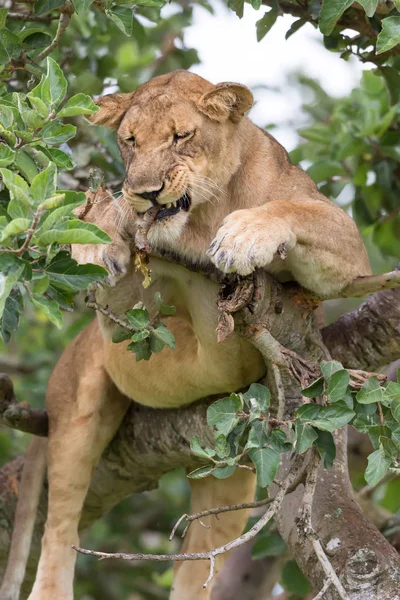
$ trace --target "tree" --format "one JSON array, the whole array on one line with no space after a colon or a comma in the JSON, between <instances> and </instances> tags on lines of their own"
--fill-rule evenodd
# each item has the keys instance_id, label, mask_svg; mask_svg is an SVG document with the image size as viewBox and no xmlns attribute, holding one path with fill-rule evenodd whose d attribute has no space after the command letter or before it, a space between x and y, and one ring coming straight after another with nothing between
<instances>
[{"instance_id":1,"label":"tree","mask_svg":"<svg viewBox=\"0 0 400 600\"><path fill-rule=\"evenodd\" d=\"M302 317L314 307L313 300L301 291L301 310L293 301L291 291L260 275L244 292L250 298L255 286L261 295L257 304L259 321L245 312L244 334L260 347L272 374L266 382L272 397L261 387L222 401L231 418L222 424L217 403L208 408L208 423L218 429L216 441L206 422L206 402L170 415L135 407L135 420L131 413L97 471L92 490L102 489L102 504L94 506L89 495L83 524L91 523L124 496L156 485L161 474L177 466L201 469L200 474L227 475L237 465L239 455L247 454L256 468L260 486L279 499L283 488L274 486L280 461L290 471L290 461L283 456L291 448L309 462L305 498L300 484L290 496L291 505L273 500L279 532L315 589L325 589L326 597L340 597L340 586L334 578L335 569L350 597L391 598L399 582L399 561L395 552L352 503L345 464L344 424L349 423L372 441L366 478L371 488L380 485L386 474L398 474L399 391L396 383L384 384L380 377L348 369L373 371L399 357L397 291L378 292L361 307L323 330L323 340L331 355L317 342L318 334L310 319ZM73 322L67 311L68 330L63 342L53 327L50 335L29 323L32 318L61 327L64 310L71 311L75 293L107 275L103 269L91 265L77 266L61 244L107 242L104 232L77 219L71 211L82 203L88 186L95 194L102 182L101 168L110 189L117 194L124 174L113 137L107 132L92 129L76 117L97 110L89 95L103 92L105 78L128 92L146 77L179 67L188 68L198 60L195 50L180 47L185 26L190 23L192 8L183 0L174 15L163 18L162 0L123 3L79 1L39 0L0 9L0 58L3 82L0 92L0 166L4 189L1 193L1 286L2 336L5 343L17 344L19 361L4 365L15 372L28 370L27 377L43 386L48 372L48 352L65 344L89 317L87 312ZM292 154L292 161L311 163L308 171L326 195L336 198L346 185L352 189L352 211L371 248L393 257L399 256L399 167L398 130L400 17L395 5L377 3L335 3L328 0L322 5L278 2L257 22L257 37L261 40L283 12L298 16L286 36L292 35L308 21L322 31L325 46L347 58L352 54L374 66L348 98L333 101L313 81L302 81L314 90L318 103L308 109L312 123L299 132L305 140ZM127 485L113 468L131 442L131 427L140 427L142 436L159 428L163 456L143 462L139 475ZM9 382L4 379L3 421L22 428L46 427L46 415L13 405ZM346 294L357 296L397 284L398 273L354 285ZM258 555L279 554L284 547L274 531L264 529L258 541ZM292 563L286 564L282 578L289 593L309 590ZM228 454L226 440L242 418L248 436L239 453ZM42 349L33 368L23 358L34 336ZM1 490L8 503L2 515L8 529L13 517L10 483ZM236 306L222 297L223 324L233 323ZM2 469L5 481L12 482L20 471L21 459ZM311 398L325 396L329 406L301 405L301 392ZM20 384L16 396L38 406L41 389L35 397ZM185 442L178 443L164 432L169 418ZM289 515L300 505L304 534ZM293 330L314 343L295 345L290 334ZM354 546L348 543L348 528L360 533ZM341 510L338 519L327 524L323 515ZM229 2L240 18L245 2ZM268 331L254 330L254 322L268 322ZM320 459L328 469L315 478ZM327 498L326 481L337 481L335 485ZM335 451L332 434L336 436L337 461L331 469ZM145 597L155 596L154 589L146 588ZM315 493L311 528L310 502ZM266 439L265 421L272 427ZM252 2L253 9L260 9L262 2ZM295 577L298 589L289 586ZM275 303L264 293L268 288ZM367 327L373 318L374 332ZM130 474L133 463L124 466ZM321 371L318 364L328 358ZM277 320L285 326L278 331ZM343 542L336 548L333 539ZM146 328L145 321L135 331Z\"/></svg>"}]
</instances>

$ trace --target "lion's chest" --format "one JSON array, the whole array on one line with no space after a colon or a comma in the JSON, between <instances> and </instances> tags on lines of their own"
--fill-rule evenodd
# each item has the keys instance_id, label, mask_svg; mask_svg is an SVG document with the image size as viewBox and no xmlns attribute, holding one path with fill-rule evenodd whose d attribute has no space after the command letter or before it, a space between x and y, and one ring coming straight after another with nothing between
<instances>
[{"instance_id":1,"label":"lion's chest","mask_svg":"<svg viewBox=\"0 0 400 600\"><path fill-rule=\"evenodd\" d=\"M140 300L154 313L154 294L159 291L164 303L176 306L176 314L163 320L176 339L176 350L167 349L152 355L149 361L136 362L135 355L127 351L128 342L113 345L111 338L114 326L104 318L99 317L104 340L105 366L117 386L128 396L140 403L156 407L179 406L208 395L233 391L246 386L260 378L264 372L264 365L261 356L254 348L236 336L231 337L220 345L216 343L216 328L218 320L217 305L218 285L198 274L190 272L182 267L154 259L151 264L152 272L152 284L145 290L142 285L142 277L132 273L126 277L100 301L109 305L112 310L121 316Z\"/></svg>"}]
</instances>

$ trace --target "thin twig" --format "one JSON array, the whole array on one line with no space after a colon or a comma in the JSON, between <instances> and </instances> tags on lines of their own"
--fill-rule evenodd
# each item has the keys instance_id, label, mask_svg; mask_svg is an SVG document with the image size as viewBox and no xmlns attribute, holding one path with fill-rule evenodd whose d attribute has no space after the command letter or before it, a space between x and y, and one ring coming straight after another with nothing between
<instances>
[{"instance_id":1,"label":"thin twig","mask_svg":"<svg viewBox=\"0 0 400 600\"><path fill-rule=\"evenodd\" d=\"M222 513L246 509L252 509L267 505L271 503L273 499L268 498L252 502L224 506L210 509L192 514L193 515L184 514L179 518L172 530L169 539L171 542L177 529L184 519L186 521L186 526L181 537L184 538L190 525L193 521L198 520L211 515L217 516ZM286 493L288 494L293 492L303 480L308 465L304 462L301 469L300 468L295 479L288 488ZM281 488L284 484L281 482L274 481L274 484ZM209 527L203 524L207 528Z\"/></svg>"},{"instance_id":2,"label":"thin twig","mask_svg":"<svg viewBox=\"0 0 400 600\"><path fill-rule=\"evenodd\" d=\"M278 511L286 494L293 483L298 477L303 465L304 457L298 455L294 460L292 467L273 500L264 514L254 526L248 531L239 537L224 545L208 552L159 555L149 554L104 553L85 549L73 545L72 548L81 554L97 556L100 560L110 558L114 558L132 561L137 560L166 561L210 560L210 571L215 567L212 559L246 543L257 535ZM202 587L207 587L212 579L212 573Z\"/></svg>"},{"instance_id":3,"label":"thin twig","mask_svg":"<svg viewBox=\"0 0 400 600\"><path fill-rule=\"evenodd\" d=\"M136 332L136 329L130 325L128 321L119 318L114 312L110 310L108 306L104 307L96 301L95 295L95 291L91 290L88 294L86 301L86 306L95 310L108 317L112 321L124 328L132 332Z\"/></svg>"},{"instance_id":4,"label":"thin twig","mask_svg":"<svg viewBox=\"0 0 400 600\"><path fill-rule=\"evenodd\" d=\"M318 594L312 599L314 600L321 600L328 589L332 584L332 582L330 578L326 579L324 584L322 588Z\"/></svg>"},{"instance_id":5,"label":"thin twig","mask_svg":"<svg viewBox=\"0 0 400 600\"><path fill-rule=\"evenodd\" d=\"M60 18L57 16L40 16L34 15L30 13L27 14L23 13L8 13L7 18L15 20L17 20L29 22L43 22L47 23L51 21Z\"/></svg>"},{"instance_id":6,"label":"thin twig","mask_svg":"<svg viewBox=\"0 0 400 600\"><path fill-rule=\"evenodd\" d=\"M70 23L71 17L70 12L62 12L60 17L56 34L53 40L48 47L43 50L40 54L36 56L35 61L38 62L42 61L45 58L57 47Z\"/></svg>"}]
</instances>

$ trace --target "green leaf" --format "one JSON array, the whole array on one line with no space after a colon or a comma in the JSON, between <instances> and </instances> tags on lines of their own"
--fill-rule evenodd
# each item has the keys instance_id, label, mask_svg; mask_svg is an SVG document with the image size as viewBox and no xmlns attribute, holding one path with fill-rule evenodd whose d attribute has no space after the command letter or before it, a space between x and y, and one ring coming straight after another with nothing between
<instances>
[{"instance_id":1,"label":"green leaf","mask_svg":"<svg viewBox=\"0 0 400 600\"><path fill-rule=\"evenodd\" d=\"M107 277L107 271L103 267L93 264L78 264L75 260L71 258L67 252L59 252L46 268L46 272L49 276L53 286L63 291L70 292L75 292L79 290L83 290L87 288L89 284L103 280Z\"/></svg>"},{"instance_id":2,"label":"green leaf","mask_svg":"<svg viewBox=\"0 0 400 600\"><path fill-rule=\"evenodd\" d=\"M154 300L156 307L157 311L160 312L161 315L166 316L170 316L176 313L176 307L174 306L163 303L162 298L160 292L156 292L154 295Z\"/></svg>"},{"instance_id":3,"label":"green leaf","mask_svg":"<svg viewBox=\"0 0 400 600\"><path fill-rule=\"evenodd\" d=\"M87 13L93 1L94 0L73 0L73 2L76 12L80 15Z\"/></svg>"},{"instance_id":4,"label":"green leaf","mask_svg":"<svg viewBox=\"0 0 400 600\"><path fill-rule=\"evenodd\" d=\"M365 479L368 484L373 487L377 485L381 479L385 476L389 468L391 461L387 460L384 455L380 449L378 449L368 456L368 464L367 468L365 472Z\"/></svg>"},{"instance_id":5,"label":"green leaf","mask_svg":"<svg viewBox=\"0 0 400 600\"><path fill-rule=\"evenodd\" d=\"M271 556L279 556L285 553L287 548L285 543L281 537L277 534L272 533L268 533L268 535L264 535L257 539L254 545L253 545L251 554L253 559L256 560Z\"/></svg>"},{"instance_id":6,"label":"green leaf","mask_svg":"<svg viewBox=\"0 0 400 600\"><path fill-rule=\"evenodd\" d=\"M352 0L324 0L321 10L319 18L319 25L321 32L325 35L330 35L334 28L338 20L342 15L352 4Z\"/></svg>"},{"instance_id":7,"label":"green leaf","mask_svg":"<svg viewBox=\"0 0 400 600\"><path fill-rule=\"evenodd\" d=\"M344 369L343 365L339 362L334 360L333 361L323 362L320 365L323 375L326 381L328 381L332 375L336 372Z\"/></svg>"},{"instance_id":8,"label":"green leaf","mask_svg":"<svg viewBox=\"0 0 400 600\"><path fill-rule=\"evenodd\" d=\"M166 345L172 349L176 349L175 339L172 333L163 325L159 325L152 331L151 336L150 345L153 352L162 350ZM152 347L155 346L161 350L156 350Z\"/></svg>"},{"instance_id":9,"label":"green leaf","mask_svg":"<svg viewBox=\"0 0 400 600\"><path fill-rule=\"evenodd\" d=\"M7 209L9 215L13 218L19 218L17 217L27 218L30 214L30 204L29 187L25 180L17 174L7 169L3 168L0 171L4 183L10 193L11 200Z\"/></svg>"},{"instance_id":10,"label":"green leaf","mask_svg":"<svg viewBox=\"0 0 400 600\"><path fill-rule=\"evenodd\" d=\"M294 446L296 450L300 455L307 451L318 437L317 431L310 425L301 421L296 420L295 425L295 439Z\"/></svg>"},{"instance_id":11,"label":"green leaf","mask_svg":"<svg viewBox=\"0 0 400 600\"><path fill-rule=\"evenodd\" d=\"M280 464L280 455L270 448L262 448L260 449L254 449L250 450L249 455L256 468L257 482L257 486L264 488L271 484L275 477Z\"/></svg>"},{"instance_id":12,"label":"green leaf","mask_svg":"<svg viewBox=\"0 0 400 600\"><path fill-rule=\"evenodd\" d=\"M278 13L276 9L272 9L265 14L263 18L256 22L256 27L257 41L260 42L270 30L275 23L278 17Z\"/></svg>"},{"instance_id":13,"label":"green leaf","mask_svg":"<svg viewBox=\"0 0 400 600\"><path fill-rule=\"evenodd\" d=\"M395 399L400 400L400 383L390 381L384 391L384 398L390 400Z\"/></svg>"},{"instance_id":14,"label":"green leaf","mask_svg":"<svg viewBox=\"0 0 400 600\"><path fill-rule=\"evenodd\" d=\"M373 424L368 427L367 432L373 446L374 450L379 449L380 443L380 437L382 436L391 437L391 432L389 427L385 425L380 425L382 424L376 425Z\"/></svg>"},{"instance_id":15,"label":"green leaf","mask_svg":"<svg viewBox=\"0 0 400 600\"><path fill-rule=\"evenodd\" d=\"M396 459L398 455L399 451L396 445L390 438L385 436L381 436L379 439L380 445L380 447L385 456L388 460L396 460Z\"/></svg>"},{"instance_id":16,"label":"green leaf","mask_svg":"<svg viewBox=\"0 0 400 600\"><path fill-rule=\"evenodd\" d=\"M40 246L45 246L56 242L60 244L87 244L110 243L111 241L110 237L104 232L96 226L94 224L72 219L66 222L56 225L55 228L45 232L36 239L36 243Z\"/></svg>"},{"instance_id":17,"label":"green leaf","mask_svg":"<svg viewBox=\"0 0 400 600\"><path fill-rule=\"evenodd\" d=\"M132 7L114 6L112 10L106 9L105 13L110 20L114 22L117 26L126 36L130 36L132 33L132 28L133 16Z\"/></svg>"},{"instance_id":18,"label":"green leaf","mask_svg":"<svg viewBox=\"0 0 400 600\"><path fill-rule=\"evenodd\" d=\"M232 9L240 19L243 17L244 11L244 0L228 0L228 7Z\"/></svg>"},{"instance_id":19,"label":"green leaf","mask_svg":"<svg viewBox=\"0 0 400 600\"><path fill-rule=\"evenodd\" d=\"M62 314L59 309L58 305L55 301L36 294L31 294L30 298L32 302L48 319L51 322L58 328L61 328L62 324Z\"/></svg>"},{"instance_id":20,"label":"green leaf","mask_svg":"<svg viewBox=\"0 0 400 600\"><path fill-rule=\"evenodd\" d=\"M329 145L331 137L330 131L327 126L318 123L306 128L302 128L298 129L299 135L307 140L325 145Z\"/></svg>"},{"instance_id":21,"label":"green leaf","mask_svg":"<svg viewBox=\"0 0 400 600\"><path fill-rule=\"evenodd\" d=\"M32 268L29 262L23 259L18 257L14 254L8 253L0 253L0 270L6 277L10 275L16 271L20 271L21 266L22 270L21 279L30 280L32 276Z\"/></svg>"},{"instance_id":22,"label":"green leaf","mask_svg":"<svg viewBox=\"0 0 400 600\"><path fill-rule=\"evenodd\" d=\"M127 340L131 339L132 335L132 332L128 330L121 326L118 326L113 333L112 338L112 342L115 343L120 343Z\"/></svg>"},{"instance_id":23,"label":"green leaf","mask_svg":"<svg viewBox=\"0 0 400 600\"><path fill-rule=\"evenodd\" d=\"M251 426L245 448L245 450L252 448L260 448L266 445L267 441L267 434L266 434L264 422L256 420L258 421L253 422Z\"/></svg>"},{"instance_id":24,"label":"green leaf","mask_svg":"<svg viewBox=\"0 0 400 600\"><path fill-rule=\"evenodd\" d=\"M46 13L56 9L60 7L64 4L64 0L37 0L37 1L34 6L36 16L37 15L42 15Z\"/></svg>"},{"instance_id":25,"label":"green leaf","mask_svg":"<svg viewBox=\"0 0 400 600\"><path fill-rule=\"evenodd\" d=\"M39 98L35 96L28 96L29 101L34 110L38 113L39 116L46 120L48 119L49 115L49 110L45 103Z\"/></svg>"},{"instance_id":26,"label":"green leaf","mask_svg":"<svg viewBox=\"0 0 400 600\"><path fill-rule=\"evenodd\" d=\"M64 106L60 111L57 116L60 117L69 117L73 116L91 114L100 109L93 101L91 97L87 95L82 93L78 93L69 99Z\"/></svg>"},{"instance_id":27,"label":"green leaf","mask_svg":"<svg viewBox=\"0 0 400 600\"><path fill-rule=\"evenodd\" d=\"M349 385L350 377L349 372L345 370L340 370L333 373L329 381L326 393L329 401L333 403L343 399L346 393L347 389Z\"/></svg>"},{"instance_id":28,"label":"green leaf","mask_svg":"<svg viewBox=\"0 0 400 600\"><path fill-rule=\"evenodd\" d=\"M296 597L304 598L311 592L311 587L306 577L302 573L294 560L289 560L284 566L282 572L282 579L281 583L285 590Z\"/></svg>"},{"instance_id":29,"label":"green leaf","mask_svg":"<svg viewBox=\"0 0 400 600\"><path fill-rule=\"evenodd\" d=\"M333 464L336 457L336 448L333 436L330 432L324 431L318 431L318 437L315 444L323 461L324 468L332 468Z\"/></svg>"},{"instance_id":30,"label":"green leaf","mask_svg":"<svg viewBox=\"0 0 400 600\"><path fill-rule=\"evenodd\" d=\"M138 362L141 360L149 360L151 356L152 352L151 351L149 341L145 340L141 342L133 342L128 345L127 349L135 353L136 355L136 361Z\"/></svg>"},{"instance_id":31,"label":"green leaf","mask_svg":"<svg viewBox=\"0 0 400 600\"><path fill-rule=\"evenodd\" d=\"M361 404L369 404L383 401L383 391L377 378L376 377L372 377L367 380L359 391L356 395L356 400Z\"/></svg>"},{"instance_id":32,"label":"green leaf","mask_svg":"<svg viewBox=\"0 0 400 600\"><path fill-rule=\"evenodd\" d=\"M296 21L294 21L288 30L285 35L285 39L287 40L288 39L302 27L307 21L306 19L301 18Z\"/></svg>"},{"instance_id":33,"label":"green leaf","mask_svg":"<svg viewBox=\"0 0 400 600\"><path fill-rule=\"evenodd\" d=\"M229 457L231 449L229 444L225 436L224 435L220 435L216 437L215 448L217 454L219 458L225 458Z\"/></svg>"},{"instance_id":34,"label":"green leaf","mask_svg":"<svg viewBox=\"0 0 400 600\"><path fill-rule=\"evenodd\" d=\"M351 421L356 415L355 411L349 409L344 402L340 401L332 405L321 407L320 411L317 418L312 420L311 422L313 426L324 431L332 432L337 429L342 427Z\"/></svg>"},{"instance_id":35,"label":"green leaf","mask_svg":"<svg viewBox=\"0 0 400 600\"><path fill-rule=\"evenodd\" d=\"M2 338L5 343L9 342L11 337L11 333L17 330L19 322L20 316L23 310L23 297L18 287L14 287L5 302L4 310L2 315L0 333Z\"/></svg>"},{"instance_id":36,"label":"green leaf","mask_svg":"<svg viewBox=\"0 0 400 600\"><path fill-rule=\"evenodd\" d=\"M376 44L376 53L380 54L389 50L390 50L400 43L400 16L394 16L388 17L382 20L382 29L378 36Z\"/></svg>"},{"instance_id":37,"label":"green leaf","mask_svg":"<svg viewBox=\"0 0 400 600\"><path fill-rule=\"evenodd\" d=\"M3 105L4 104L0 104L1 108L0 113L0 123L5 129L9 129L12 125L14 121L14 115L13 110L8 107Z\"/></svg>"},{"instance_id":38,"label":"green leaf","mask_svg":"<svg viewBox=\"0 0 400 600\"><path fill-rule=\"evenodd\" d=\"M10 148L10 147L3 143L0 143L0 167L5 167L9 165L14 161L15 155L15 151Z\"/></svg>"},{"instance_id":39,"label":"green leaf","mask_svg":"<svg viewBox=\"0 0 400 600\"><path fill-rule=\"evenodd\" d=\"M201 479L206 477L210 475L214 469L214 465L211 465L202 467L196 469L187 475L188 478L193 479Z\"/></svg>"},{"instance_id":40,"label":"green leaf","mask_svg":"<svg viewBox=\"0 0 400 600\"><path fill-rule=\"evenodd\" d=\"M344 168L340 162L330 159L325 159L323 160L314 162L307 170L308 175L317 183L328 180L334 176L342 176L346 174L346 172Z\"/></svg>"},{"instance_id":41,"label":"green leaf","mask_svg":"<svg viewBox=\"0 0 400 600\"><path fill-rule=\"evenodd\" d=\"M13 33L7 29L0 29L0 64L7 65L13 58L18 58L22 51L22 50L18 36Z\"/></svg>"},{"instance_id":42,"label":"green leaf","mask_svg":"<svg viewBox=\"0 0 400 600\"><path fill-rule=\"evenodd\" d=\"M251 4L252 6L255 10L259 10L262 4L262 0L251 0Z\"/></svg>"},{"instance_id":43,"label":"green leaf","mask_svg":"<svg viewBox=\"0 0 400 600\"><path fill-rule=\"evenodd\" d=\"M215 426L218 432L226 436L230 433L239 421L239 417L235 414L243 408L243 404L239 395L235 394L231 394L231 396L217 401L210 405L207 410L207 421L208 425Z\"/></svg>"},{"instance_id":44,"label":"green leaf","mask_svg":"<svg viewBox=\"0 0 400 600\"><path fill-rule=\"evenodd\" d=\"M57 183L57 169L55 164L50 162L48 166L35 177L31 185L31 193L36 205L38 205L48 198L49 198L55 195Z\"/></svg>"},{"instance_id":45,"label":"green leaf","mask_svg":"<svg viewBox=\"0 0 400 600\"><path fill-rule=\"evenodd\" d=\"M50 278L44 273L38 273L37 275L36 273L32 283L32 289L33 293L41 295L45 293L47 290L49 286L50 282Z\"/></svg>"},{"instance_id":46,"label":"green leaf","mask_svg":"<svg viewBox=\"0 0 400 600\"><path fill-rule=\"evenodd\" d=\"M307 403L300 407L296 412L296 417L303 421L310 421L314 419L318 416L322 406L311 403Z\"/></svg>"},{"instance_id":47,"label":"green leaf","mask_svg":"<svg viewBox=\"0 0 400 600\"><path fill-rule=\"evenodd\" d=\"M2 29L5 27L5 23L7 18L8 12L8 8L0 8L0 29Z\"/></svg>"},{"instance_id":48,"label":"green leaf","mask_svg":"<svg viewBox=\"0 0 400 600\"><path fill-rule=\"evenodd\" d=\"M52 145L58 145L64 143L75 136L76 131L76 127L72 125L64 125L60 123L54 121L48 123L43 127L39 133L39 137L42 139L45 144Z\"/></svg>"},{"instance_id":49,"label":"green leaf","mask_svg":"<svg viewBox=\"0 0 400 600\"><path fill-rule=\"evenodd\" d=\"M59 149L54 148L50 148L52 149L41 147L40 150L42 152L53 162L59 167L68 170L72 169L74 166L70 157L67 153Z\"/></svg>"},{"instance_id":50,"label":"green leaf","mask_svg":"<svg viewBox=\"0 0 400 600\"><path fill-rule=\"evenodd\" d=\"M393 400L391 404L391 411L394 418L399 424L400 422L400 400L396 400L398 399L394 400Z\"/></svg>"},{"instance_id":51,"label":"green leaf","mask_svg":"<svg viewBox=\"0 0 400 600\"><path fill-rule=\"evenodd\" d=\"M282 430L277 429L273 429L269 435L267 441L268 445L280 453L285 453L292 450L293 448L292 444L288 441L287 436Z\"/></svg>"},{"instance_id":52,"label":"green leaf","mask_svg":"<svg viewBox=\"0 0 400 600\"><path fill-rule=\"evenodd\" d=\"M8 223L3 230L0 237L0 242L4 243L6 239L12 236L15 236L26 231L29 227L31 223L31 219L21 218L17 218Z\"/></svg>"},{"instance_id":53,"label":"green leaf","mask_svg":"<svg viewBox=\"0 0 400 600\"><path fill-rule=\"evenodd\" d=\"M134 342L141 342L149 338L150 332L148 329L143 329L138 331L131 336L131 340ZM156 351L151 347L150 343L150 347L153 352Z\"/></svg>"},{"instance_id":54,"label":"green leaf","mask_svg":"<svg viewBox=\"0 0 400 600\"><path fill-rule=\"evenodd\" d=\"M38 170L34 161L28 153L23 149L19 149L16 151L15 166L16 168L27 181L31 183L37 174Z\"/></svg>"},{"instance_id":55,"label":"green leaf","mask_svg":"<svg viewBox=\"0 0 400 600\"><path fill-rule=\"evenodd\" d=\"M150 323L148 312L146 309L135 308L130 310L126 313L127 319L131 326L139 330L148 327Z\"/></svg>"},{"instance_id":56,"label":"green leaf","mask_svg":"<svg viewBox=\"0 0 400 600\"><path fill-rule=\"evenodd\" d=\"M27 51L33 50L46 47L51 43L52 39L50 35L42 31L29 29L24 31L20 33L21 44L23 48Z\"/></svg>"},{"instance_id":57,"label":"green leaf","mask_svg":"<svg viewBox=\"0 0 400 600\"><path fill-rule=\"evenodd\" d=\"M161 8L166 4L166 0L135 0L135 6L154 7Z\"/></svg>"},{"instance_id":58,"label":"green leaf","mask_svg":"<svg viewBox=\"0 0 400 600\"><path fill-rule=\"evenodd\" d=\"M65 217L72 215L72 210L81 204L78 202L76 203L66 204L59 206L54 209L50 211L41 223L37 233L39 235L43 233L53 227L53 225L57 225L63 222Z\"/></svg>"},{"instance_id":59,"label":"green leaf","mask_svg":"<svg viewBox=\"0 0 400 600\"><path fill-rule=\"evenodd\" d=\"M257 406L262 413L268 413L270 405L270 400L271 396L268 388L261 384L256 383L251 385L247 391L243 394L243 398L247 405L251 408Z\"/></svg>"},{"instance_id":60,"label":"green leaf","mask_svg":"<svg viewBox=\"0 0 400 600\"><path fill-rule=\"evenodd\" d=\"M302 395L308 398L315 398L323 394L324 388L324 377L320 377L316 380L306 388L302 390Z\"/></svg>"},{"instance_id":61,"label":"green leaf","mask_svg":"<svg viewBox=\"0 0 400 600\"><path fill-rule=\"evenodd\" d=\"M215 468L212 472L212 474L215 478L220 479L225 479L229 477L235 472L237 467L235 466L223 466Z\"/></svg>"},{"instance_id":62,"label":"green leaf","mask_svg":"<svg viewBox=\"0 0 400 600\"><path fill-rule=\"evenodd\" d=\"M364 9L368 17L372 17L375 14L378 3L378 0L358 0L358 2Z\"/></svg>"},{"instance_id":63,"label":"green leaf","mask_svg":"<svg viewBox=\"0 0 400 600\"><path fill-rule=\"evenodd\" d=\"M6 301L10 294L14 286L19 280L25 269L24 265L20 265L6 275L2 269L0 272L0 318L2 317L5 309Z\"/></svg>"},{"instance_id":64,"label":"green leaf","mask_svg":"<svg viewBox=\"0 0 400 600\"><path fill-rule=\"evenodd\" d=\"M201 443L201 441L199 437L193 437L190 442L190 446L192 453L199 457L209 459L215 456L215 451L212 449L207 447L203 449Z\"/></svg>"}]
</instances>

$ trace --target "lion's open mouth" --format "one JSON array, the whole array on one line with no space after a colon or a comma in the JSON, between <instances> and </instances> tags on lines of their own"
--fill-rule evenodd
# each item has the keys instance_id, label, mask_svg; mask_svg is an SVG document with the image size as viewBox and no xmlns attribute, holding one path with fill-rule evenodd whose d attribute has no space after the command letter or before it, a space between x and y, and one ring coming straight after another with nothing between
<instances>
[{"instance_id":1,"label":"lion's open mouth","mask_svg":"<svg viewBox=\"0 0 400 600\"><path fill-rule=\"evenodd\" d=\"M187 192L183 196L176 201L162 205L161 204L161 208L157 214L156 220L161 220L167 217L173 216L182 210L188 212L190 208L191 203L191 199Z\"/></svg>"}]
</instances>

